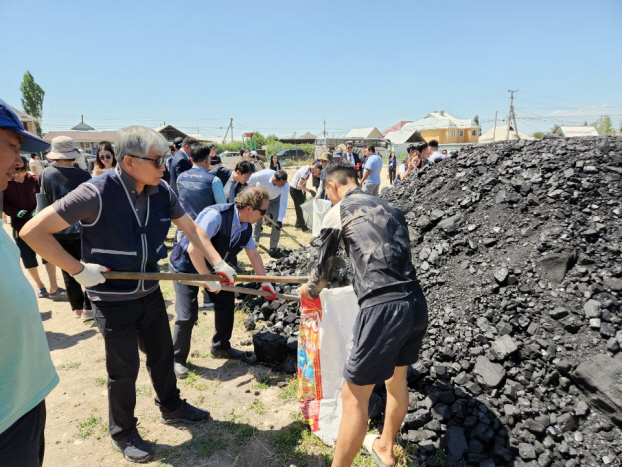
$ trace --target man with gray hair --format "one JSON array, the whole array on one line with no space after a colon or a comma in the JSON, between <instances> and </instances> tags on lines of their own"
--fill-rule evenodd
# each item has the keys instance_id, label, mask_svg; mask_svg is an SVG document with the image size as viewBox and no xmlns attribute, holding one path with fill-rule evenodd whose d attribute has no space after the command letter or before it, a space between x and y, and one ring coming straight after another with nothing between
<instances>
[{"instance_id":1,"label":"man with gray hair","mask_svg":"<svg viewBox=\"0 0 622 467\"><path fill-rule=\"evenodd\" d=\"M216 272L232 285L236 275L234 270L226 264L205 233L184 211L175 194L162 179L168 146L162 135L146 127L132 126L119 131L115 140L115 150L118 163L115 169L85 183L38 214L27 226L33 225L24 231L23 238L33 249L70 274L85 287L94 307L97 324L104 339L108 377L109 429L113 446L132 462L145 462L154 457L153 448L141 438L136 428L137 420L134 416L136 397L135 384L140 364L138 346L147 354L147 366L156 394L155 402L160 407L162 423L198 423L210 420L209 412L192 406L180 398L173 366L173 345L164 301L157 280L106 280L102 273L111 269L116 271L157 272L159 260L168 256L164 243L172 221L185 235ZM65 251L54 238L52 234L78 222L82 224L82 261L78 261Z\"/></svg>"}]
</instances>

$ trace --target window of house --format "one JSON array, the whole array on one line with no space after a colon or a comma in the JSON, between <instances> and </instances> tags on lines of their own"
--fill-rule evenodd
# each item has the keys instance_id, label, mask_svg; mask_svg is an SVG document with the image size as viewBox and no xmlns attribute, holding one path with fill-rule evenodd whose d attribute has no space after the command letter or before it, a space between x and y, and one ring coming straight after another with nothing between
<instances>
[{"instance_id":1,"label":"window of house","mask_svg":"<svg viewBox=\"0 0 622 467\"><path fill-rule=\"evenodd\" d=\"M477 136L477 130L472 130L472 136Z\"/></svg>"},{"instance_id":2,"label":"window of house","mask_svg":"<svg viewBox=\"0 0 622 467\"><path fill-rule=\"evenodd\" d=\"M456 130L450 130L450 137L455 137L456 135Z\"/></svg>"},{"instance_id":3,"label":"window of house","mask_svg":"<svg viewBox=\"0 0 622 467\"><path fill-rule=\"evenodd\" d=\"M462 130L460 130L460 135L458 136L463 137L464 135L464 131Z\"/></svg>"}]
</instances>

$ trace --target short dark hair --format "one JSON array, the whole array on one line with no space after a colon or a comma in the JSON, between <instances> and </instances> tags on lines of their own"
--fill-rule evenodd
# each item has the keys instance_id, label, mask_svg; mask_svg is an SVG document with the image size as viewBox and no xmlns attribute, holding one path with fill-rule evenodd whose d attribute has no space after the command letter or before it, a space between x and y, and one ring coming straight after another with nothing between
<instances>
[{"instance_id":1,"label":"short dark hair","mask_svg":"<svg viewBox=\"0 0 622 467\"><path fill-rule=\"evenodd\" d=\"M282 170L279 170L275 172L274 176L275 180L280 181L287 180L288 176L286 171Z\"/></svg>"},{"instance_id":2,"label":"short dark hair","mask_svg":"<svg viewBox=\"0 0 622 467\"><path fill-rule=\"evenodd\" d=\"M346 148L347 146L351 146L353 147L354 145L352 141L348 141L347 143L346 141Z\"/></svg>"},{"instance_id":3,"label":"short dark hair","mask_svg":"<svg viewBox=\"0 0 622 467\"><path fill-rule=\"evenodd\" d=\"M254 173L255 172L255 168L254 164L249 161L241 161L236 164L236 165L234 170L240 172L240 174Z\"/></svg>"},{"instance_id":4,"label":"short dark hair","mask_svg":"<svg viewBox=\"0 0 622 467\"><path fill-rule=\"evenodd\" d=\"M199 141L194 138L189 136L187 136L183 139L182 144L182 146L185 146L190 145L190 146L195 143L199 143L197 142Z\"/></svg>"},{"instance_id":5,"label":"short dark hair","mask_svg":"<svg viewBox=\"0 0 622 467\"><path fill-rule=\"evenodd\" d=\"M191 152L190 156L193 162L198 163L205 161L209 157L210 151L209 147L200 143L196 142L191 145Z\"/></svg>"},{"instance_id":6,"label":"short dark hair","mask_svg":"<svg viewBox=\"0 0 622 467\"><path fill-rule=\"evenodd\" d=\"M335 160L328 165L324 170L324 187L331 179L341 185L346 185L350 181L356 181L357 173L355 167L347 161Z\"/></svg>"},{"instance_id":7,"label":"short dark hair","mask_svg":"<svg viewBox=\"0 0 622 467\"><path fill-rule=\"evenodd\" d=\"M217 149L217 146L213 144L209 146L210 151L213 149Z\"/></svg>"},{"instance_id":8,"label":"short dark hair","mask_svg":"<svg viewBox=\"0 0 622 467\"><path fill-rule=\"evenodd\" d=\"M22 161L23 167L22 171L28 171L30 170L30 166L28 160L25 156L20 156Z\"/></svg>"},{"instance_id":9,"label":"short dark hair","mask_svg":"<svg viewBox=\"0 0 622 467\"><path fill-rule=\"evenodd\" d=\"M434 140L430 140L428 144L429 144L430 147L434 147L438 148L439 144L437 140L433 139Z\"/></svg>"},{"instance_id":10,"label":"short dark hair","mask_svg":"<svg viewBox=\"0 0 622 467\"><path fill-rule=\"evenodd\" d=\"M375 147L372 145L368 145L366 146L369 152L370 150L373 153L375 153Z\"/></svg>"},{"instance_id":11,"label":"short dark hair","mask_svg":"<svg viewBox=\"0 0 622 467\"><path fill-rule=\"evenodd\" d=\"M412 151L417 151L417 147L415 147L415 146L411 144L407 149L407 153L410 153Z\"/></svg>"},{"instance_id":12,"label":"short dark hair","mask_svg":"<svg viewBox=\"0 0 622 467\"><path fill-rule=\"evenodd\" d=\"M421 152L427 148L429 146L427 142L424 141L417 144L416 149L420 152Z\"/></svg>"}]
</instances>

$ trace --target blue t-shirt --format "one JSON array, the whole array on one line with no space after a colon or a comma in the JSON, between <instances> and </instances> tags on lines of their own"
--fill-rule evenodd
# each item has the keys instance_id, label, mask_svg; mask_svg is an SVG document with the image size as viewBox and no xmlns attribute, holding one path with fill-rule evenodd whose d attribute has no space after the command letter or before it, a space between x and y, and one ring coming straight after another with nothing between
<instances>
[{"instance_id":1,"label":"blue t-shirt","mask_svg":"<svg viewBox=\"0 0 622 467\"><path fill-rule=\"evenodd\" d=\"M382 159L379 155L375 154L370 155L365 164L365 170L371 170L371 173L365 181L366 183L375 184L380 184L380 177L383 164Z\"/></svg>"},{"instance_id":2,"label":"blue t-shirt","mask_svg":"<svg viewBox=\"0 0 622 467\"><path fill-rule=\"evenodd\" d=\"M0 318L0 433L6 431L20 418L39 404L52 390L58 384L59 379L51 360L50 353L34 290L22 271L19 260L20 256L18 248L4 230L0 221L0 298L1 309Z\"/></svg>"}]
</instances>

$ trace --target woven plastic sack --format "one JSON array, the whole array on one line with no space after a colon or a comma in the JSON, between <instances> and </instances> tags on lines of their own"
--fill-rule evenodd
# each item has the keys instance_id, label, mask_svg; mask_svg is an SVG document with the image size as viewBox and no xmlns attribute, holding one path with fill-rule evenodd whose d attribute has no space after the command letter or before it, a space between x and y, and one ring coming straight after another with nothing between
<instances>
[{"instance_id":1,"label":"woven plastic sack","mask_svg":"<svg viewBox=\"0 0 622 467\"><path fill-rule=\"evenodd\" d=\"M355 320L359 310L358 302L351 286L340 288L323 290L317 300L302 299L300 327L298 339L298 377L299 381L298 400L303 417L310 426L312 432L328 445L335 445L342 413L341 388L344 382L343 372L352 344L352 333Z\"/></svg>"},{"instance_id":2,"label":"woven plastic sack","mask_svg":"<svg viewBox=\"0 0 622 467\"><path fill-rule=\"evenodd\" d=\"M303 218L307 227L312 230L313 226L313 198L310 198L300 205L303 214Z\"/></svg>"},{"instance_id":3,"label":"woven plastic sack","mask_svg":"<svg viewBox=\"0 0 622 467\"><path fill-rule=\"evenodd\" d=\"M327 200L323 200L313 200L313 216L312 237L317 237L320 233L323 221L324 218L332 206L331 202Z\"/></svg>"}]
</instances>

